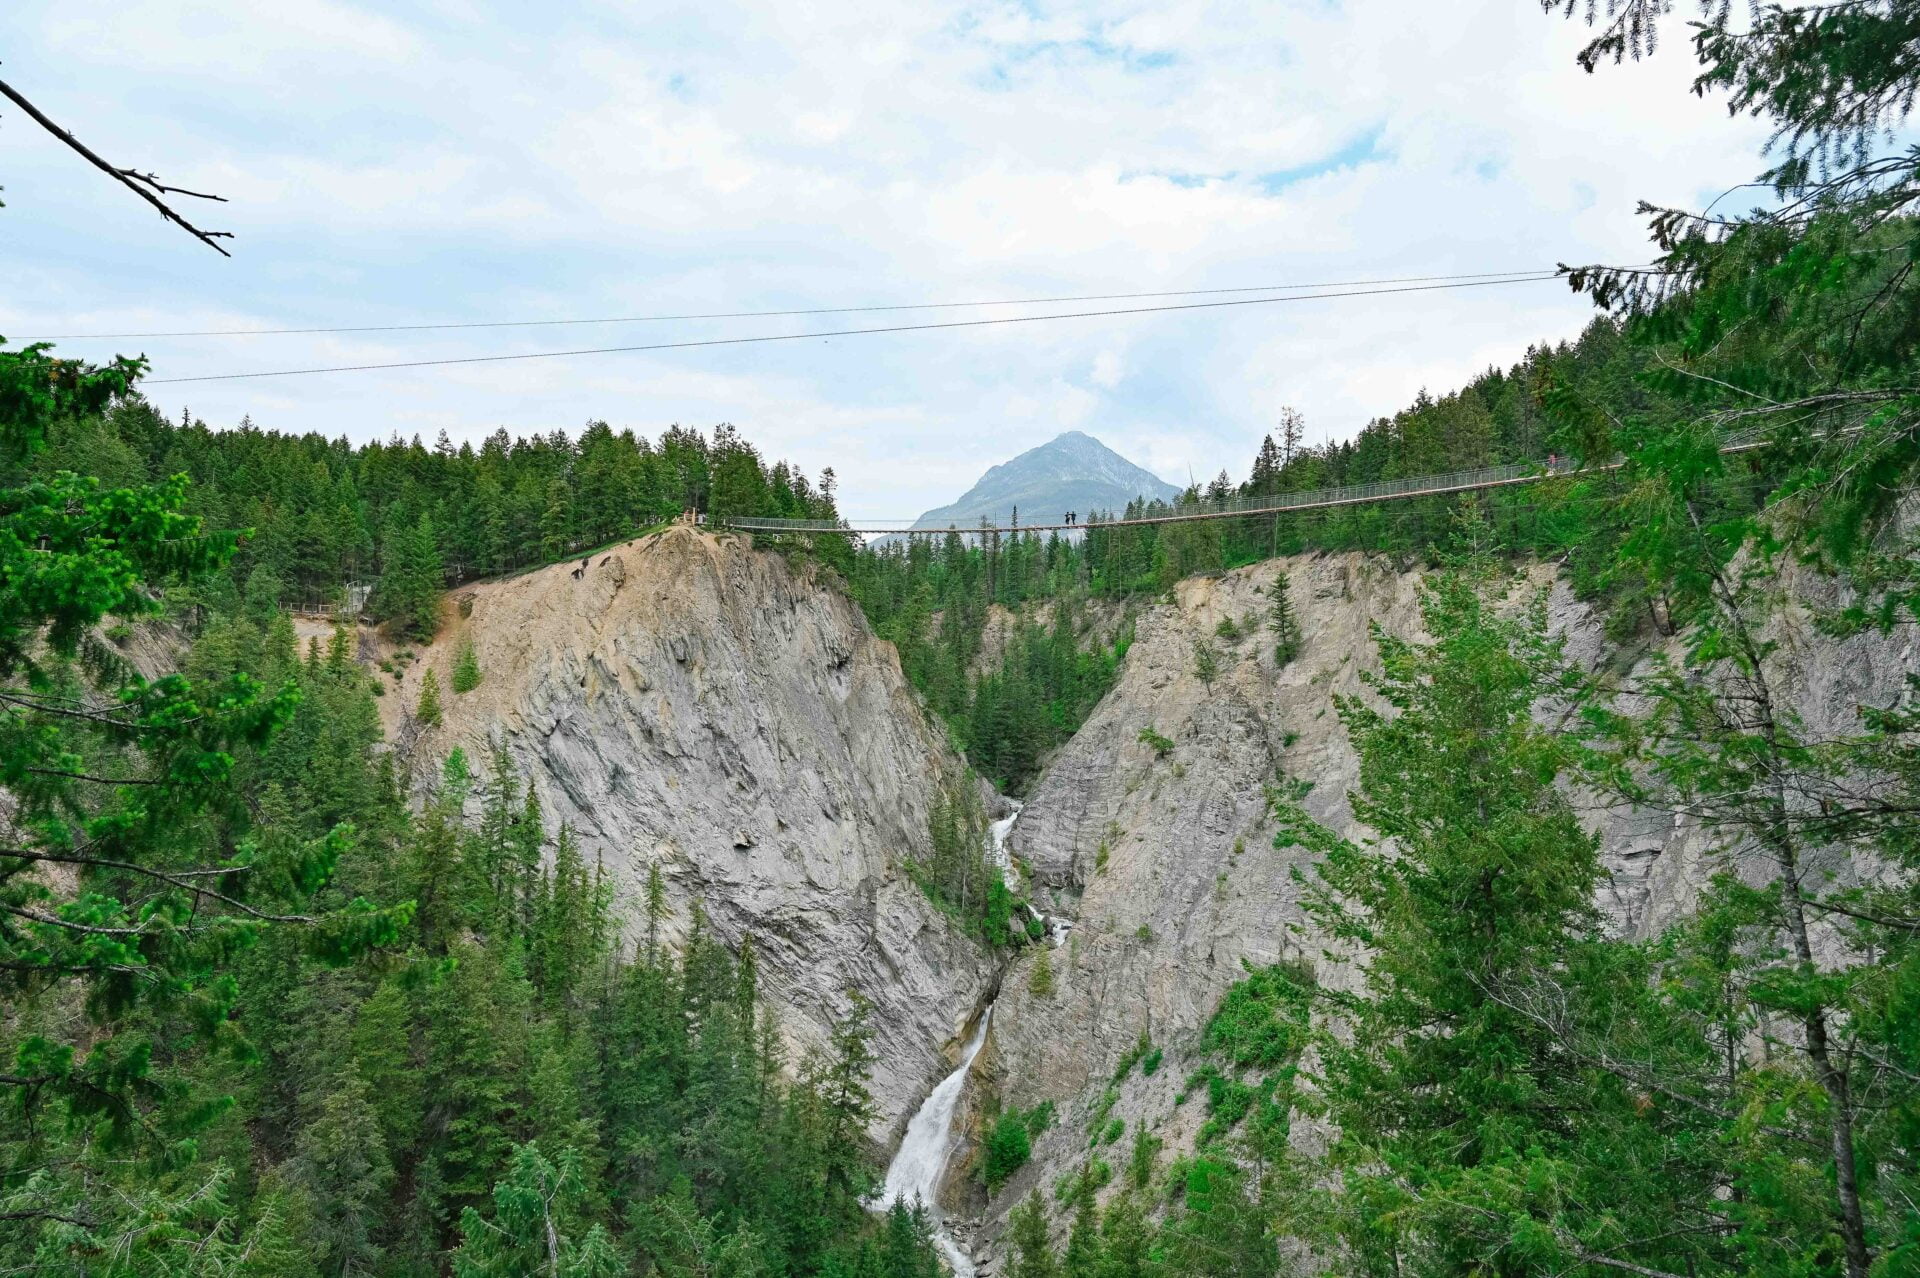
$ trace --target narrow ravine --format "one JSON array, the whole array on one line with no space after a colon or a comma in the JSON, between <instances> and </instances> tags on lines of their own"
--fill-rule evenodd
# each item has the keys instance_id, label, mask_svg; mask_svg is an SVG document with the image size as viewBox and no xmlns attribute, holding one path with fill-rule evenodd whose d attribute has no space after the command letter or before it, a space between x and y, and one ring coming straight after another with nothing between
<instances>
[{"instance_id":1,"label":"narrow ravine","mask_svg":"<svg viewBox=\"0 0 1920 1278\"><path fill-rule=\"evenodd\" d=\"M953 1122L972 1067L986 1041L992 1014L992 1003L987 1005L956 1069L944 1078L929 1095L910 1121L902 1142L887 1170L884 1185L872 1202L876 1210L885 1210L897 1201L923 1203L933 1220L935 1242L956 1278L974 1278L977 1266L947 1226L937 1199L939 1188L958 1141ZM1018 878L1005 843L1022 807L1019 800L1008 799L1009 815L989 824L987 854L1008 885L1017 885Z\"/></svg>"},{"instance_id":2,"label":"narrow ravine","mask_svg":"<svg viewBox=\"0 0 1920 1278\"><path fill-rule=\"evenodd\" d=\"M934 1240L956 1278L975 1278L977 1270L974 1260L950 1230L937 1200L940 1186L959 1140L953 1123L973 1065L984 1046L991 1023L991 1002L981 1012L976 1030L966 1046L958 1066L936 1086L911 1119L900 1146L888 1168L883 1186L872 1200L874 1210L884 1211L897 1201L925 1205L934 1225ZM1008 849L1008 838L1024 806L1019 800L1008 798L1009 814L988 826L988 857L1010 887L1018 888L1020 879ZM1029 902L1026 908L1046 930L1048 945L1059 946L1072 925L1071 921L1044 914Z\"/></svg>"}]
</instances>

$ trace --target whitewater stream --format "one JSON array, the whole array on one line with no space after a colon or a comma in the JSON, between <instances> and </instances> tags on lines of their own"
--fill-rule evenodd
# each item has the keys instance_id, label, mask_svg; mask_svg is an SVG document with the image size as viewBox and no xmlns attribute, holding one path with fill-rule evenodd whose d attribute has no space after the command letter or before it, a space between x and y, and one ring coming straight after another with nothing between
<instances>
[{"instance_id":1,"label":"whitewater stream","mask_svg":"<svg viewBox=\"0 0 1920 1278\"><path fill-rule=\"evenodd\" d=\"M911 1119L900 1147L888 1168L883 1186L871 1204L877 1210L887 1210L895 1201L923 1203L934 1221L934 1239L956 1278L975 1278L976 1266L947 1228L936 1203L939 1186L957 1143L953 1122L971 1067L985 1043L993 1010L989 1003L956 1068L938 1084ZM1009 799L1010 814L989 825L988 856L1010 886L1018 883L1006 845L1007 837L1019 815L1022 804Z\"/></svg>"},{"instance_id":2,"label":"whitewater stream","mask_svg":"<svg viewBox=\"0 0 1920 1278\"><path fill-rule=\"evenodd\" d=\"M922 1202L933 1220L935 1242L956 1278L975 1278L977 1271L972 1259L946 1227L936 1200L938 1189L957 1142L953 1121L972 1066L984 1045L991 1021L992 1004L987 1005L957 1067L937 1085L910 1121L900 1147L889 1166L882 1188L870 1204L882 1212L896 1202ZM1010 815L989 824L989 857L1010 887L1018 888L1019 880L1006 841L1023 808L1018 800L1008 799ZM1047 919L1030 905L1032 916L1047 926L1051 945L1059 946L1071 924L1061 919Z\"/></svg>"},{"instance_id":3,"label":"whitewater stream","mask_svg":"<svg viewBox=\"0 0 1920 1278\"><path fill-rule=\"evenodd\" d=\"M888 1168L884 1185L874 1204L883 1211L897 1201L923 1203L934 1220L936 1242L957 1278L974 1278L975 1265L944 1225L936 1201L937 1191L955 1143L953 1120L970 1068L985 1042L993 1008L988 1005L958 1067L940 1082L912 1118L899 1149Z\"/></svg>"}]
</instances>

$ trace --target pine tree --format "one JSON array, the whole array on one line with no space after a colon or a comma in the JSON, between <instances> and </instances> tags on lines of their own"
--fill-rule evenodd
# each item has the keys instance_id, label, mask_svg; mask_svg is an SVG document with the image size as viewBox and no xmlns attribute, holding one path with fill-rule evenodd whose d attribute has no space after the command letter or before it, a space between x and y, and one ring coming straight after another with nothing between
<instances>
[{"instance_id":1,"label":"pine tree","mask_svg":"<svg viewBox=\"0 0 1920 1278\"><path fill-rule=\"evenodd\" d=\"M546 488L546 506L540 522L542 555L549 561L557 560L569 554L573 546L574 524L572 491L565 477L555 475Z\"/></svg>"},{"instance_id":2,"label":"pine tree","mask_svg":"<svg viewBox=\"0 0 1920 1278\"><path fill-rule=\"evenodd\" d=\"M529 1069L527 1037L532 995L523 975L489 946L464 938L449 947L450 964L444 977L424 1001L423 1056L433 1064L434 1078L424 1125L430 1141L426 1151L439 1183L439 1199L453 1207L480 1202L489 1191L497 1170L506 1164L524 1101L522 1089Z\"/></svg>"},{"instance_id":3,"label":"pine tree","mask_svg":"<svg viewBox=\"0 0 1920 1278\"><path fill-rule=\"evenodd\" d=\"M1290 598L1290 579L1284 572L1277 575L1269 589L1270 601L1268 624L1274 636L1274 653L1276 666L1283 668L1298 656L1303 641Z\"/></svg>"},{"instance_id":4,"label":"pine tree","mask_svg":"<svg viewBox=\"0 0 1920 1278\"><path fill-rule=\"evenodd\" d=\"M1051 1248L1046 1213L1039 1191L1035 1190L1009 1214L1009 1238L1014 1256L1009 1278L1059 1278L1060 1270Z\"/></svg>"},{"instance_id":5,"label":"pine tree","mask_svg":"<svg viewBox=\"0 0 1920 1278\"><path fill-rule=\"evenodd\" d=\"M537 1274L549 1278L616 1278L627 1270L606 1227L585 1217L581 1202L584 1192L579 1152L566 1148L550 1162L533 1141L514 1149L508 1175L493 1188L490 1216L469 1205L459 1221L463 1243L452 1259L454 1278L522 1278Z\"/></svg>"},{"instance_id":6,"label":"pine tree","mask_svg":"<svg viewBox=\"0 0 1920 1278\"><path fill-rule=\"evenodd\" d=\"M664 883L658 862L649 862L644 901L644 913L646 921L645 961L650 964L657 962L660 954L660 929L669 912L665 895Z\"/></svg>"},{"instance_id":7,"label":"pine tree","mask_svg":"<svg viewBox=\"0 0 1920 1278\"><path fill-rule=\"evenodd\" d=\"M1055 981L1050 956L1050 950L1042 945L1028 977L1028 987L1033 996L1040 999L1051 999L1055 990Z\"/></svg>"},{"instance_id":8,"label":"pine tree","mask_svg":"<svg viewBox=\"0 0 1920 1278\"><path fill-rule=\"evenodd\" d=\"M410 526L396 516L388 531L383 556L383 568L373 604L378 614L386 618L398 636L411 639L429 640L438 628L440 599L445 583L445 572L439 544L439 534L430 516L423 514Z\"/></svg>"},{"instance_id":9,"label":"pine tree","mask_svg":"<svg viewBox=\"0 0 1920 1278\"><path fill-rule=\"evenodd\" d=\"M325 1273L348 1273L376 1269L382 1253L374 1241L387 1187L394 1176L370 1088L364 1078L351 1074L341 1077L324 1103L319 1118L303 1130L293 1176L311 1195L313 1217L312 1233Z\"/></svg>"},{"instance_id":10,"label":"pine tree","mask_svg":"<svg viewBox=\"0 0 1920 1278\"><path fill-rule=\"evenodd\" d=\"M1336 703L1362 761L1352 812L1373 832L1365 843L1349 842L1318 826L1285 794L1276 798L1280 846L1302 845L1322 858L1307 910L1362 973L1360 993L1341 1003L1343 1024L1322 1042L1327 1115L1340 1129L1333 1156L1342 1176L1340 1235L1359 1258L1399 1255L1408 1272L1440 1274L1504 1265L1524 1254L1546 1267L1578 1266L1592 1253L1583 1232L1607 1221L1612 1257L1664 1272L1682 1272L1715 1232L1699 1214L1716 1196L1694 1168L1675 1165L1622 1186L1617 1161L1637 1147L1652 1153L1675 1135L1637 1105L1624 1081L1568 1062L1563 1036L1526 1011L1536 989L1577 981L1598 999L1622 970L1604 943L1593 903L1598 877L1597 842L1554 781L1572 759L1569 741L1537 725L1532 709L1542 698L1573 695L1580 682L1546 632L1544 600L1505 615L1482 565L1467 565L1433 579L1422 594L1426 646L1376 634L1383 670L1368 682L1386 708L1347 697ZM1219 1246L1240 1235L1237 1171L1209 1172L1205 1185L1233 1215L1195 1224Z\"/></svg>"},{"instance_id":11,"label":"pine tree","mask_svg":"<svg viewBox=\"0 0 1920 1278\"><path fill-rule=\"evenodd\" d=\"M451 677L451 686L454 694L463 694L477 688L483 679L472 639L467 637L458 649Z\"/></svg>"},{"instance_id":12,"label":"pine tree","mask_svg":"<svg viewBox=\"0 0 1920 1278\"><path fill-rule=\"evenodd\" d=\"M161 581L204 582L236 557L236 536L200 530L183 476L152 487L107 488L98 479L39 468L52 434L70 420L126 410L142 362L121 359L103 368L53 357L39 345L0 353L0 464L7 486L0 508L0 678L7 694L0 718L0 766L7 778L9 838L0 852L0 1000L8 1007L0 1159L9 1175L0 1267L32 1271L105 1255L119 1273L169 1271L169 1252L199 1250L210 1266L233 1261L228 1167L194 1162L195 1139L228 1109L203 1072L177 1066L206 1054L234 1062L256 1055L232 1017L240 998L237 958L264 941L275 955L304 948L345 962L369 946L392 943L406 923L405 907L322 913L322 894L351 845L347 831L254 830L235 773L291 721L300 693L294 682L270 692L247 672L200 683L183 676L140 679L95 631L108 616L134 621L162 611ZM281 670L295 677L290 645Z\"/></svg>"},{"instance_id":13,"label":"pine tree","mask_svg":"<svg viewBox=\"0 0 1920 1278\"><path fill-rule=\"evenodd\" d=\"M1083 1166L1080 1185L1066 1249L1060 1267L1061 1278L1102 1278L1108 1264L1101 1237L1092 1167L1090 1163Z\"/></svg>"},{"instance_id":14,"label":"pine tree","mask_svg":"<svg viewBox=\"0 0 1920 1278\"><path fill-rule=\"evenodd\" d=\"M1300 455L1305 433L1304 415L1290 406L1281 409L1281 429L1282 439L1280 457L1280 465L1283 470L1291 466Z\"/></svg>"},{"instance_id":15,"label":"pine tree","mask_svg":"<svg viewBox=\"0 0 1920 1278\"><path fill-rule=\"evenodd\" d=\"M1154 1232L1137 1198L1130 1192L1121 1194L1110 1203L1102 1223L1102 1243L1105 1254L1105 1263L1101 1278L1149 1278L1160 1271L1152 1255Z\"/></svg>"},{"instance_id":16,"label":"pine tree","mask_svg":"<svg viewBox=\"0 0 1920 1278\"><path fill-rule=\"evenodd\" d=\"M637 1230L654 1262L656 1272L664 1278L764 1278L771 1273L764 1240L750 1225L742 1223L728 1230L718 1215L705 1216L683 1187L678 1188L646 1205Z\"/></svg>"},{"instance_id":17,"label":"pine tree","mask_svg":"<svg viewBox=\"0 0 1920 1278\"><path fill-rule=\"evenodd\" d=\"M1210 690L1213 681L1219 677L1220 667L1218 654L1212 643L1202 640L1194 643L1194 674Z\"/></svg>"},{"instance_id":18,"label":"pine tree","mask_svg":"<svg viewBox=\"0 0 1920 1278\"><path fill-rule=\"evenodd\" d=\"M436 728L442 724L442 714L437 676L433 669L428 669L424 677L415 716L421 724L429 728Z\"/></svg>"}]
</instances>

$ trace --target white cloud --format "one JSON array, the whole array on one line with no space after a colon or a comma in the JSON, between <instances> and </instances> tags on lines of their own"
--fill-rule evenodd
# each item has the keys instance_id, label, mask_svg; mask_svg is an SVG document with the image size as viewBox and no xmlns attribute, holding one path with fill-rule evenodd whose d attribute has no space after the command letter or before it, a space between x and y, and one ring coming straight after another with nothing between
<instances>
[{"instance_id":1,"label":"white cloud","mask_svg":"<svg viewBox=\"0 0 1920 1278\"><path fill-rule=\"evenodd\" d=\"M1651 62L1584 75L1571 62L1586 33L1524 4L1234 3L1224 0L774 6L709 0L632 9L613 1L540 9L458 0L374 7L327 0L260 6L233 0L15 0L10 78L108 154L232 196L206 219L241 233L230 264L167 228L11 116L0 131L6 198L0 333L681 313L1343 280L1639 257L1646 249L1634 201L1694 202L1754 173L1762 129L1692 95L1684 40ZM950 498L986 466L1059 430L1082 425L1171 479L1242 470L1282 403L1305 410L1316 437L1347 434L1425 385L1442 390L1535 341L1573 336L1590 312L1552 283L755 347L154 389L206 418L366 436L574 428L592 416L644 428L732 420L773 452L838 469L847 503L868 515L907 515ZM162 375L668 341L738 332L801 332L810 320L145 343ZM818 317L823 328L1006 312L966 311Z\"/></svg>"},{"instance_id":2,"label":"white cloud","mask_svg":"<svg viewBox=\"0 0 1920 1278\"><path fill-rule=\"evenodd\" d=\"M1110 349L1103 349L1096 355L1087 379L1096 386L1110 390L1118 386L1125 374L1124 362L1118 353Z\"/></svg>"}]
</instances>

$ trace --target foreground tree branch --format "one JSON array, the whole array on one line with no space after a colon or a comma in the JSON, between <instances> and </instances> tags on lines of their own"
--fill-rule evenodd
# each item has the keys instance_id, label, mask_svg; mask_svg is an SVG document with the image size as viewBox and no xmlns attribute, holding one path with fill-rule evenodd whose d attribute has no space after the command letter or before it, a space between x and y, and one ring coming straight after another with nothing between
<instances>
[{"instance_id":1,"label":"foreground tree branch","mask_svg":"<svg viewBox=\"0 0 1920 1278\"><path fill-rule=\"evenodd\" d=\"M226 203L223 197L172 186L162 182L152 173L142 174L132 168L116 168L65 129L56 124L4 80L0 80L0 93L62 142L151 205L165 218L224 256L232 256L217 240L234 237L231 232L204 230L188 220L163 199L163 195L180 195Z\"/></svg>"}]
</instances>

